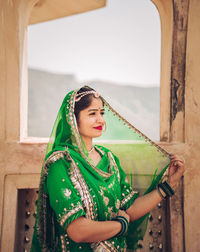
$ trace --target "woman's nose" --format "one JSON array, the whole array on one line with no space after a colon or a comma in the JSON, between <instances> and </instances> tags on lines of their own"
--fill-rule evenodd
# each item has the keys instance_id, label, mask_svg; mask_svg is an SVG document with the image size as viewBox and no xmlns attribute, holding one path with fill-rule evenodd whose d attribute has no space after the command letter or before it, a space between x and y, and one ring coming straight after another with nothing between
<instances>
[{"instance_id":1,"label":"woman's nose","mask_svg":"<svg viewBox=\"0 0 200 252\"><path fill-rule=\"evenodd\" d=\"M101 123L104 123L105 122L104 118L102 114L99 114L97 118L97 121Z\"/></svg>"}]
</instances>

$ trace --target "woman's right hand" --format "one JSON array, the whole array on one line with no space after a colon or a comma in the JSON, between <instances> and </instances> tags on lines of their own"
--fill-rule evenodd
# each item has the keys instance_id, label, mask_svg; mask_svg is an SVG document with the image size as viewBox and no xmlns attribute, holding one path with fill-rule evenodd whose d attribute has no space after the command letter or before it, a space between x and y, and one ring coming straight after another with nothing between
<instances>
[{"instance_id":1,"label":"woman's right hand","mask_svg":"<svg viewBox=\"0 0 200 252\"><path fill-rule=\"evenodd\" d=\"M118 216L122 216L126 218L128 220L128 224L130 221L130 217L125 211L121 210L118 211Z\"/></svg>"}]
</instances>

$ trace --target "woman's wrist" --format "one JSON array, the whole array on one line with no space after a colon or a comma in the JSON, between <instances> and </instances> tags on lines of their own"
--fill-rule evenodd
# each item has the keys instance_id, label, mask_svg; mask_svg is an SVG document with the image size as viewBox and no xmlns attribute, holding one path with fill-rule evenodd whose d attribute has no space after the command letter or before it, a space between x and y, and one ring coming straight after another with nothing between
<instances>
[{"instance_id":1,"label":"woman's wrist","mask_svg":"<svg viewBox=\"0 0 200 252\"><path fill-rule=\"evenodd\" d=\"M127 233L128 229L129 222L126 217L122 216L116 216L116 217L112 219L112 221L116 221L120 223L121 225L121 229L117 234L115 237L117 237L125 235Z\"/></svg>"},{"instance_id":2,"label":"woman's wrist","mask_svg":"<svg viewBox=\"0 0 200 252\"><path fill-rule=\"evenodd\" d=\"M169 184L167 180L166 180L163 182L158 184L157 186L157 190L162 199L167 199L165 198L172 197L174 195L174 191L170 184Z\"/></svg>"},{"instance_id":3,"label":"woman's wrist","mask_svg":"<svg viewBox=\"0 0 200 252\"><path fill-rule=\"evenodd\" d=\"M177 186L177 182L174 182L169 178L167 181L169 185L170 185L173 190L175 190L175 189Z\"/></svg>"},{"instance_id":4,"label":"woman's wrist","mask_svg":"<svg viewBox=\"0 0 200 252\"><path fill-rule=\"evenodd\" d=\"M166 192L163 192L163 190L157 186L156 189L156 190L161 198L164 199L168 198L166 197L168 196L164 193Z\"/></svg>"},{"instance_id":5,"label":"woman's wrist","mask_svg":"<svg viewBox=\"0 0 200 252\"><path fill-rule=\"evenodd\" d=\"M162 182L168 181L167 182L174 191L177 186L177 182L173 181L173 179L169 176L166 175L163 179Z\"/></svg>"}]
</instances>

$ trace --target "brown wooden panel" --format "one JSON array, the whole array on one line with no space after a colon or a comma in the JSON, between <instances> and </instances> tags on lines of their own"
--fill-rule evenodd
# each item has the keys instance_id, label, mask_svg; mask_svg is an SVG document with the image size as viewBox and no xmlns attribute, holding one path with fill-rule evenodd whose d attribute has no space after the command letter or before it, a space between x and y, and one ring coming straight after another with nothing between
<instances>
[{"instance_id":1,"label":"brown wooden panel","mask_svg":"<svg viewBox=\"0 0 200 252\"><path fill-rule=\"evenodd\" d=\"M30 251L30 248L34 229L36 210L36 203L38 195L37 192L39 191L36 189L21 189L19 190L18 191L18 200L17 217L16 230L15 235L16 233L15 240L15 252L26 252Z\"/></svg>"}]
</instances>

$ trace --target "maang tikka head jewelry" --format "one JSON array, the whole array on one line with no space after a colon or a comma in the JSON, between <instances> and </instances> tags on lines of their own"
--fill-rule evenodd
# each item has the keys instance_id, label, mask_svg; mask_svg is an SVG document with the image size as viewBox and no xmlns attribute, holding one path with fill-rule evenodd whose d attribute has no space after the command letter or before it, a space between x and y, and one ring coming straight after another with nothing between
<instances>
[{"instance_id":1,"label":"maang tikka head jewelry","mask_svg":"<svg viewBox=\"0 0 200 252\"><path fill-rule=\"evenodd\" d=\"M77 102L81 100L81 98L82 98L87 95L90 94L94 94L95 98L99 98L100 97L99 93L93 90L89 91L86 91L76 95L75 102Z\"/></svg>"}]
</instances>

